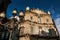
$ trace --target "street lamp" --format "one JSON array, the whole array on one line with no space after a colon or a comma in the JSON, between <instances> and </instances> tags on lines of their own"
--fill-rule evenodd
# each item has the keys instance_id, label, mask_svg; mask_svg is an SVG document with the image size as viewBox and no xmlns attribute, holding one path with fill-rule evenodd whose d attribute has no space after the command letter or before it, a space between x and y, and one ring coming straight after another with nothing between
<instances>
[{"instance_id":1,"label":"street lamp","mask_svg":"<svg viewBox=\"0 0 60 40\"><path fill-rule=\"evenodd\" d=\"M15 8L12 12L14 17L15 16L17 15L17 10Z\"/></svg>"}]
</instances>

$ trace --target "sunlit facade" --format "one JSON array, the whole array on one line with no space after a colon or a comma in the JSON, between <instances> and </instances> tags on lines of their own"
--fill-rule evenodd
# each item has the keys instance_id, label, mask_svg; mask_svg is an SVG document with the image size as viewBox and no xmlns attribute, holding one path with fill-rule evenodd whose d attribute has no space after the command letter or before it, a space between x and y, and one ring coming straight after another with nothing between
<instances>
[{"instance_id":1,"label":"sunlit facade","mask_svg":"<svg viewBox=\"0 0 60 40\"><path fill-rule=\"evenodd\" d=\"M18 29L20 30L19 35L19 40L49 40L47 39L51 40L57 40L55 39L54 38L54 37L57 38L58 36L58 32L54 22L49 11L48 12L44 12L43 10L36 9L28 10L30 9L29 6L27 11L27 8L25 12L21 11L23 12L21 13L25 15L22 15L20 19L21 19L19 24ZM48 38L52 38L53 37L53 39L50 39ZM45 37L46 39L44 39Z\"/></svg>"},{"instance_id":2,"label":"sunlit facade","mask_svg":"<svg viewBox=\"0 0 60 40\"><path fill-rule=\"evenodd\" d=\"M0 13L0 40L58 40L59 34L54 22L54 21L51 16L51 14L48 10L48 12L44 12L43 10L37 9L32 9L30 10L29 6L28 8L27 6L26 11L20 11L18 17L17 14L18 13L16 9L13 10L12 13L13 16L11 17L6 20L7 22L6 23L2 23L4 19L6 16L4 12L2 13Z\"/></svg>"}]
</instances>

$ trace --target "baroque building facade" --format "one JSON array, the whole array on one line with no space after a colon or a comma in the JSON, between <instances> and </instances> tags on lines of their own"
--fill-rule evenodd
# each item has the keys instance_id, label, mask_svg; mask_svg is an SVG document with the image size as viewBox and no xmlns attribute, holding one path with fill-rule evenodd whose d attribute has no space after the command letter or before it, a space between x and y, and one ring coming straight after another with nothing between
<instances>
[{"instance_id":1,"label":"baroque building facade","mask_svg":"<svg viewBox=\"0 0 60 40\"><path fill-rule=\"evenodd\" d=\"M25 12L22 11L22 12L20 12L20 22L19 22L18 29L21 31L19 32L19 40L58 40L53 38L57 38L58 37L58 31L52 18L51 15L49 11L48 12L44 12L43 10L39 10L39 9L32 9L31 11L29 7L27 7ZM50 39L49 38L50 38ZM52 38L52 39L51 39Z\"/></svg>"},{"instance_id":2,"label":"baroque building facade","mask_svg":"<svg viewBox=\"0 0 60 40\"><path fill-rule=\"evenodd\" d=\"M32 9L30 10L29 6L28 8L27 6L26 11L20 11L18 16L16 16L17 14L16 15L17 11L14 9L12 13L13 13L13 16L12 17L7 19L8 21L7 22L3 24L1 21L5 16L5 14L3 13L0 14L0 34L3 34L0 36L0 40L58 40L59 34L53 19L52 20L51 14L48 10L48 12L44 12L43 10L37 9ZM1 29L1 27L2 27L2 28ZM2 30L2 31L1 32L1 30Z\"/></svg>"}]
</instances>

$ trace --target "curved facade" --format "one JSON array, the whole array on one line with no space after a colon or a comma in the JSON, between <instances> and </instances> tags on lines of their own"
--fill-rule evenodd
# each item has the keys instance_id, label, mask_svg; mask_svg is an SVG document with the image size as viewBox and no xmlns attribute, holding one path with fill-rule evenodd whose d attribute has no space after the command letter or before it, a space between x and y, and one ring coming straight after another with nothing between
<instances>
[{"instance_id":1,"label":"curved facade","mask_svg":"<svg viewBox=\"0 0 60 40\"><path fill-rule=\"evenodd\" d=\"M2 40L2 39L4 40L5 38L6 40L58 40L59 34L54 22L49 11L48 12L45 12L43 10L39 10L39 9L32 9L31 11L29 7L28 8L26 8L26 11L24 12L24 11L22 11L19 13L19 16L13 15L13 17L10 18L10 19L8 19L8 21L6 23L3 24L1 21L2 21L3 17L0 16L0 19L1 19L0 21L0 28L2 28L0 29L0 33L2 33L0 34L1 35L0 38ZM4 30L4 31L1 31L1 30ZM5 13L5 12L2 12ZM1 15L1 14L0 15ZM2 25L2 26L1 25ZM1 34L2 34L2 35ZM3 36L3 37L2 37Z\"/></svg>"},{"instance_id":2,"label":"curved facade","mask_svg":"<svg viewBox=\"0 0 60 40\"><path fill-rule=\"evenodd\" d=\"M35 9L31 9L33 10L26 10L24 13L24 15L22 19L23 20L25 21L21 21L20 19L21 23L20 21L19 26L20 30L19 37L20 35L19 40L44 40L44 39L42 38L46 38L46 39L45 40L46 40L47 39L48 40L47 38L53 38L52 40L54 39L54 40L57 40L55 39L54 38L57 38L58 36L58 31L54 23L50 13L49 10L47 13L41 10ZM21 15L21 17L22 17L22 16ZM41 38L43 39L40 39Z\"/></svg>"}]
</instances>

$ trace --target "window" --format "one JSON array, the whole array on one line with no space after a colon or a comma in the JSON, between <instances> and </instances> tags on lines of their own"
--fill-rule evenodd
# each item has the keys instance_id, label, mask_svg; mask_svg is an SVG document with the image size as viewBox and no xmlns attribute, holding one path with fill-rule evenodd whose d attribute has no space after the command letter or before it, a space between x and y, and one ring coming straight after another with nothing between
<instances>
[{"instance_id":1,"label":"window","mask_svg":"<svg viewBox=\"0 0 60 40\"><path fill-rule=\"evenodd\" d=\"M49 36L56 36L56 31L53 29L49 29Z\"/></svg>"},{"instance_id":2,"label":"window","mask_svg":"<svg viewBox=\"0 0 60 40\"><path fill-rule=\"evenodd\" d=\"M33 27L31 27L31 34L33 34Z\"/></svg>"},{"instance_id":3,"label":"window","mask_svg":"<svg viewBox=\"0 0 60 40\"><path fill-rule=\"evenodd\" d=\"M32 21L32 16L30 17L31 19Z\"/></svg>"},{"instance_id":4,"label":"window","mask_svg":"<svg viewBox=\"0 0 60 40\"><path fill-rule=\"evenodd\" d=\"M49 19L46 19L47 22L49 22Z\"/></svg>"},{"instance_id":5,"label":"window","mask_svg":"<svg viewBox=\"0 0 60 40\"><path fill-rule=\"evenodd\" d=\"M35 37L31 36L30 39L31 40L38 40L38 39L35 35Z\"/></svg>"},{"instance_id":6,"label":"window","mask_svg":"<svg viewBox=\"0 0 60 40\"><path fill-rule=\"evenodd\" d=\"M23 35L24 33L24 27L20 27L20 35Z\"/></svg>"},{"instance_id":7,"label":"window","mask_svg":"<svg viewBox=\"0 0 60 40\"><path fill-rule=\"evenodd\" d=\"M37 17L40 18L40 16Z\"/></svg>"},{"instance_id":8,"label":"window","mask_svg":"<svg viewBox=\"0 0 60 40\"><path fill-rule=\"evenodd\" d=\"M41 23L41 19L39 15L38 18L38 22Z\"/></svg>"},{"instance_id":9,"label":"window","mask_svg":"<svg viewBox=\"0 0 60 40\"><path fill-rule=\"evenodd\" d=\"M37 38L37 40L48 40L45 38Z\"/></svg>"},{"instance_id":10,"label":"window","mask_svg":"<svg viewBox=\"0 0 60 40\"><path fill-rule=\"evenodd\" d=\"M42 36L48 36L48 33L43 30L42 31Z\"/></svg>"},{"instance_id":11,"label":"window","mask_svg":"<svg viewBox=\"0 0 60 40\"><path fill-rule=\"evenodd\" d=\"M41 35L42 28L43 27L39 26L39 35Z\"/></svg>"},{"instance_id":12,"label":"window","mask_svg":"<svg viewBox=\"0 0 60 40\"><path fill-rule=\"evenodd\" d=\"M24 19L24 16L21 16L20 18L20 22L21 20L23 23Z\"/></svg>"}]
</instances>

